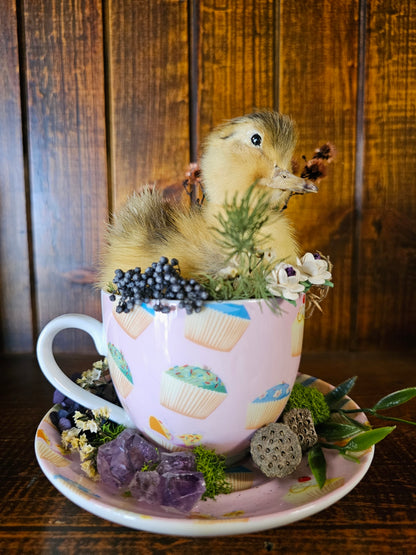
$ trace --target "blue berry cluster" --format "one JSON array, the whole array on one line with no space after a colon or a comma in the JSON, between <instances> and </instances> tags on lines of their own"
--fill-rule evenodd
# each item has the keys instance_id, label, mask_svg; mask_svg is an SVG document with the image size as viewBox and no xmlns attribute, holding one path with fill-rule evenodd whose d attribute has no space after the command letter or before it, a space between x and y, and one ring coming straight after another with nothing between
<instances>
[{"instance_id":1,"label":"blue berry cluster","mask_svg":"<svg viewBox=\"0 0 416 555\"><path fill-rule=\"evenodd\" d=\"M118 313L129 313L136 305L147 304L152 300L156 300L153 306L154 310L167 314L170 310L169 305L163 304L161 300L179 300L179 308L184 308L188 314L200 311L204 303L208 299L209 295L205 288L194 279L184 279L181 275L178 261L174 258L169 262L167 257L162 256L159 261L155 262L142 273L139 267L123 272L120 268L116 270L113 282L117 289L120 296L116 309ZM113 302L118 298L113 293L110 298Z\"/></svg>"}]
</instances>

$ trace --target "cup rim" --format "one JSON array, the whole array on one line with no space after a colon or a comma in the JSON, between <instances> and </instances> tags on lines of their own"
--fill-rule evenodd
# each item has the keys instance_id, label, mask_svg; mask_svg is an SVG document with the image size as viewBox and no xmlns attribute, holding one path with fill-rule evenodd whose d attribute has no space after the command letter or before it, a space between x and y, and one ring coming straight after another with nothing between
<instances>
[{"instance_id":1,"label":"cup rim","mask_svg":"<svg viewBox=\"0 0 416 555\"><path fill-rule=\"evenodd\" d=\"M272 297L270 298L256 298L220 300L208 300L204 302L204 307L208 305L217 304L226 304L224 303L233 304L254 304L252 303L266 304L267 306L269 300L275 302L279 305L283 304L284 302L288 302L289 304L293 304L293 302L283 297ZM151 305L157 302L162 302L171 306L175 306L179 304L181 300L173 299L169 299L161 298L159 299L150 299L149 303L145 304ZM113 294L118 298L121 296L107 291L101 289L101 294L108 297ZM300 292L298 298L294 302L297 304L300 299L303 303L303 299L306 295L305 292Z\"/></svg>"}]
</instances>

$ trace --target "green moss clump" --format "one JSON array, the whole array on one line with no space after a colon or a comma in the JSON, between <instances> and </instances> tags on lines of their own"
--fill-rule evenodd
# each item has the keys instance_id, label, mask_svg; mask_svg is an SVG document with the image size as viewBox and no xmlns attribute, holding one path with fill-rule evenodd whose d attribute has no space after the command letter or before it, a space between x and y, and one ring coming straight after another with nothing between
<instances>
[{"instance_id":1,"label":"green moss clump","mask_svg":"<svg viewBox=\"0 0 416 555\"><path fill-rule=\"evenodd\" d=\"M325 422L330 416L330 409L323 394L315 388L306 387L301 384L294 384L290 397L285 408L285 412L295 408L306 408L310 410L315 425Z\"/></svg>"},{"instance_id":2,"label":"green moss clump","mask_svg":"<svg viewBox=\"0 0 416 555\"><path fill-rule=\"evenodd\" d=\"M193 450L196 460L196 467L197 471L203 473L206 487L206 492L201 496L202 500L209 498L215 499L216 495L230 493L232 490L232 485L226 480L225 463L225 459L223 456L216 454L214 450L208 449L202 446L196 446Z\"/></svg>"}]
</instances>

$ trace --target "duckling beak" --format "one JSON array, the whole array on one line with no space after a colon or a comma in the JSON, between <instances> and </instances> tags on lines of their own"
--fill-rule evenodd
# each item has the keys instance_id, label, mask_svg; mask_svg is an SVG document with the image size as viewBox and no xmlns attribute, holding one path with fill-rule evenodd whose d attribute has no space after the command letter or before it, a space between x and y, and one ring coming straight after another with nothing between
<instances>
[{"instance_id":1,"label":"duckling beak","mask_svg":"<svg viewBox=\"0 0 416 555\"><path fill-rule=\"evenodd\" d=\"M268 185L270 188L277 189L284 191L289 191L300 194L311 192L318 192L317 186L313 183L295 175L286 170L276 167L273 173L272 178Z\"/></svg>"}]
</instances>

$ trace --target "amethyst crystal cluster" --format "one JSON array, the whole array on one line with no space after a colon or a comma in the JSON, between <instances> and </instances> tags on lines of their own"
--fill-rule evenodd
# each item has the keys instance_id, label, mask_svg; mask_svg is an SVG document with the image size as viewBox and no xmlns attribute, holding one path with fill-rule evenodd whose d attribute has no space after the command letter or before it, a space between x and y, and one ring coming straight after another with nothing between
<instances>
[{"instance_id":1,"label":"amethyst crystal cluster","mask_svg":"<svg viewBox=\"0 0 416 555\"><path fill-rule=\"evenodd\" d=\"M135 499L152 504L156 504L175 509L181 512L189 512L205 491L205 481L202 473L196 470L195 455L191 452L182 452L176 453L162 452L143 438L136 430L126 429L115 439L99 447L97 457L97 469L104 484L114 490L122 492L130 492Z\"/></svg>"}]
</instances>

